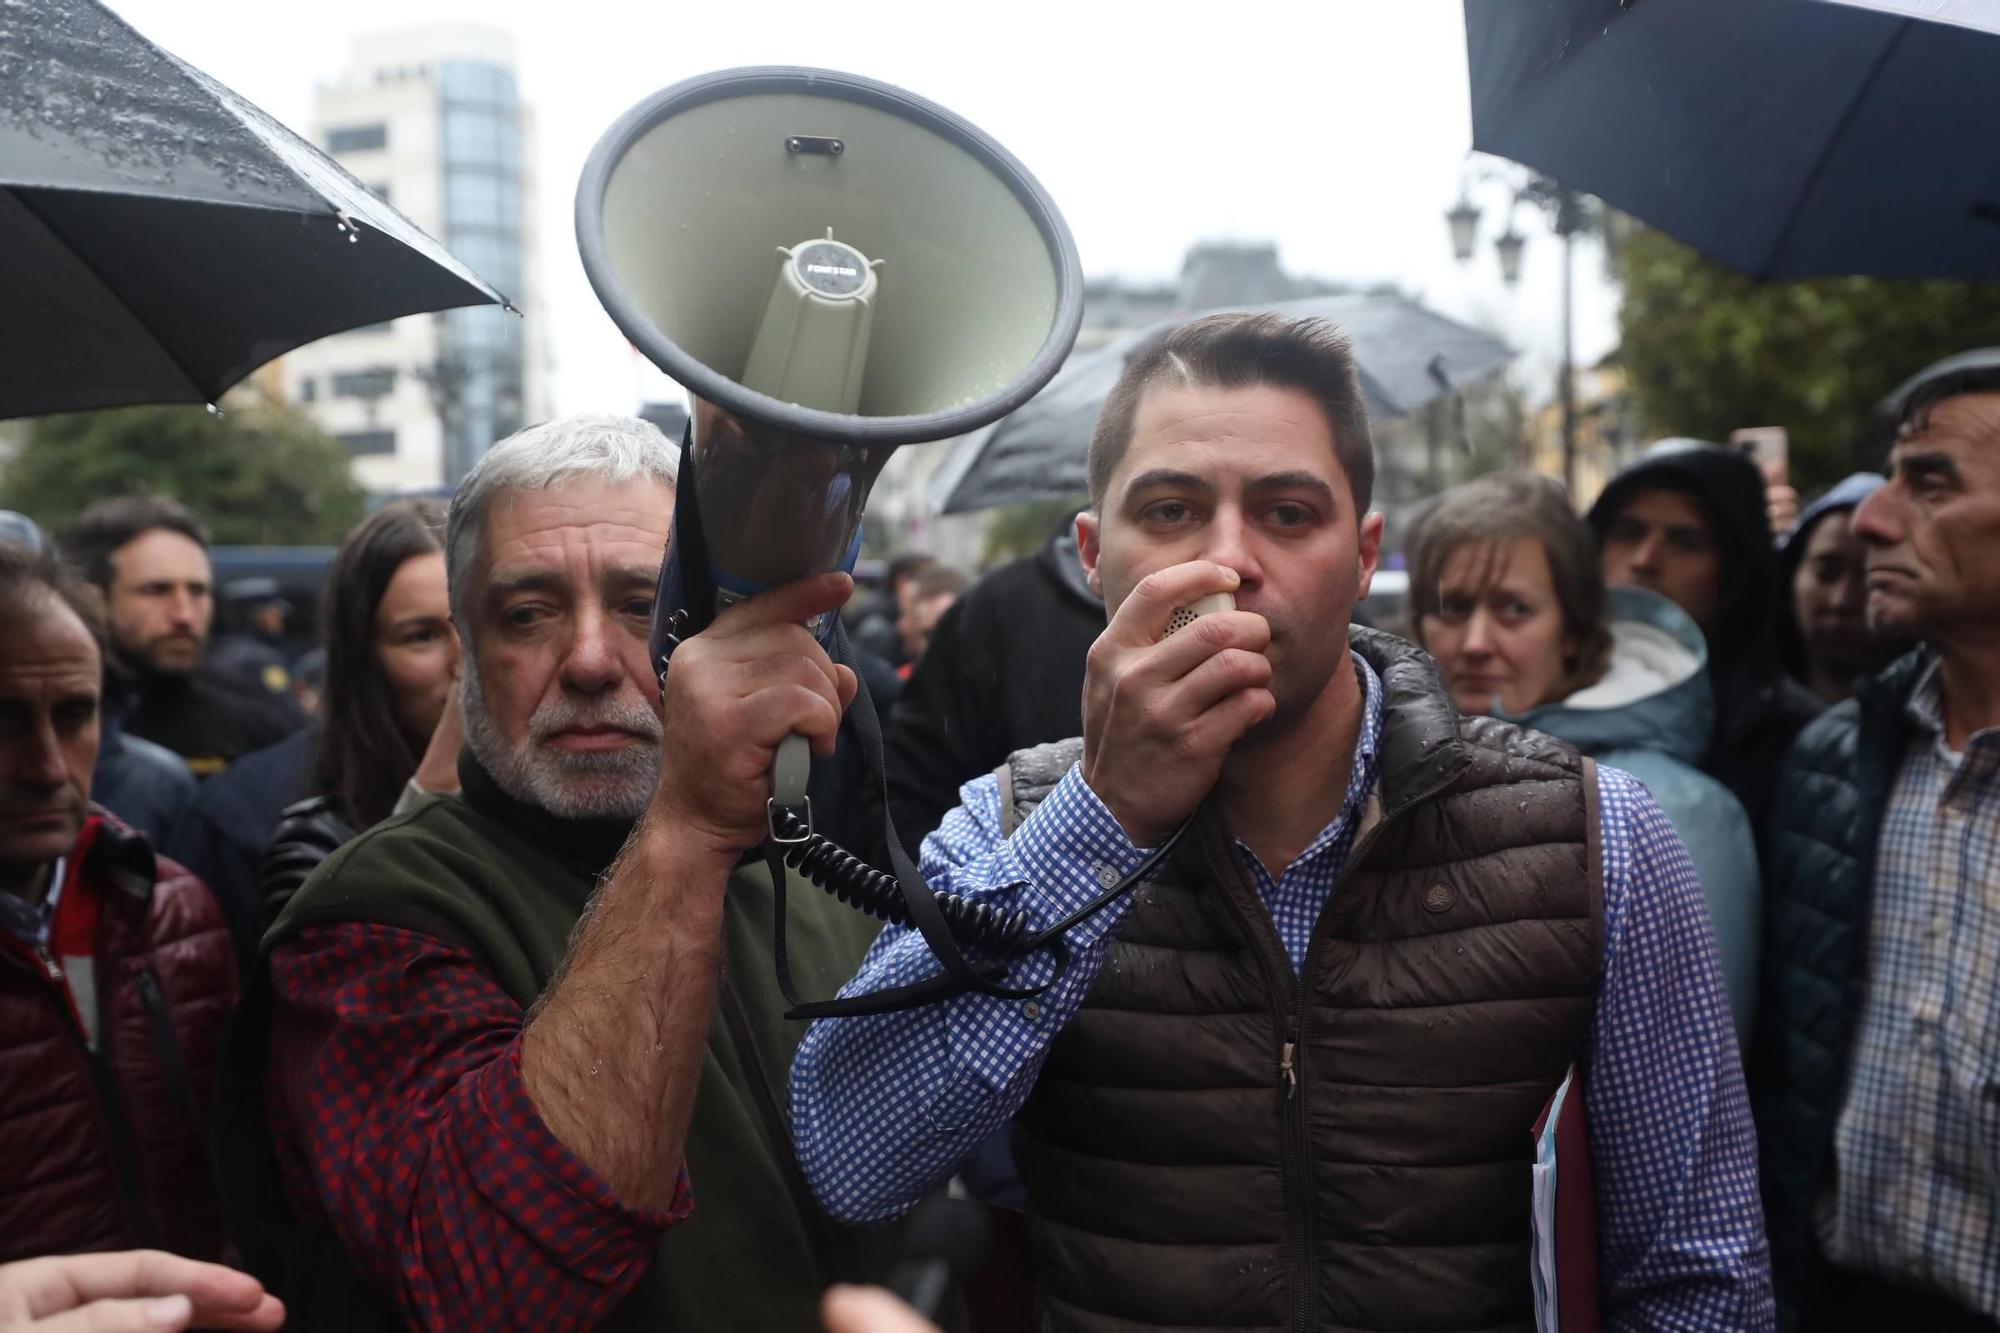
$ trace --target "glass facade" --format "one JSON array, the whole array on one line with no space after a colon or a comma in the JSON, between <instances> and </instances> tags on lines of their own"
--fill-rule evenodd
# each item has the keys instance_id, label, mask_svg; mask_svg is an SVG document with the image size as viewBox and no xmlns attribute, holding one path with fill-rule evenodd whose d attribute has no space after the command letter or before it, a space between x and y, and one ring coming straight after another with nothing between
<instances>
[{"instance_id":1,"label":"glass facade","mask_svg":"<svg viewBox=\"0 0 2000 1333\"><path fill-rule=\"evenodd\" d=\"M444 217L442 241L450 251L504 294L516 299L521 291L523 231L522 108L514 75L505 67L472 61L443 61L439 66ZM445 427L444 484L454 487L491 444L520 428L524 409L524 362L521 318L494 306L447 311L442 315L439 361L431 386Z\"/></svg>"}]
</instances>

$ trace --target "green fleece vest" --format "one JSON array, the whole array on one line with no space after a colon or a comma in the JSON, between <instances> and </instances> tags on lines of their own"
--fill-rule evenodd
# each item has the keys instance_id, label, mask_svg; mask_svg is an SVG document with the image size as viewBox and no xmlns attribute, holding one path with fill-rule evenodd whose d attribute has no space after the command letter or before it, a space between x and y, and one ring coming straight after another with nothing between
<instances>
[{"instance_id":1,"label":"green fleece vest","mask_svg":"<svg viewBox=\"0 0 2000 1333\"><path fill-rule=\"evenodd\" d=\"M834 1224L816 1207L793 1159L785 1114L787 1073L805 1024L785 1021L772 959L772 892L760 861L739 867L727 890L721 994L708 1038L685 1157L696 1201L692 1215L667 1233L658 1258L605 1327L686 1330L816 1329L819 1292L831 1281L884 1281L895 1260L896 1228L857 1229ZM234 1045L232 1083L250 1092L268 1048L269 954L278 944L313 924L365 921L419 930L470 948L525 1011L551 982L588 896L619 851L629 825L559 819L507 797L468 756L461 759L462 797L430 799L349 842L305 883L266 936ZM822 894L797 884L788 898L790 963L801 994L828 995L853 975L878 925ZM293 1311L317 1327L399 1326L385 1299L365 1289L329 1231L294 1236L283 1279L307 1305ZM241 1230L270 1232L269 1217L282 1203L267 1151L247 1167L240 1148L224 1166L225 1188Z\"/></svg>"}]
</instances>

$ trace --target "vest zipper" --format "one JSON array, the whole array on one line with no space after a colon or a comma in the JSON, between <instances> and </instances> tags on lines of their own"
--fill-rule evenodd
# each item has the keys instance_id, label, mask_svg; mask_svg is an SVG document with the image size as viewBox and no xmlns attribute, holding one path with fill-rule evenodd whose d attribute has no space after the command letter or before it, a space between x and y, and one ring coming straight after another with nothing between
<instances>
[{"instance_id":1,"label":"vest zipper","mask_svg":"<svg viewBox=\"0 0 2000 1333\"><path fill-rule=\"evenodd\" d=\"M1286 1192L1293 1259L1291 1279L1293 1298L1292 1327L1295 1333L1311 1333L1315 1266L1313 1255L1310 1153L1302 1100L1298 1093L1297 1063L1304 1002L1303 986L1296 988L1297 1006L1288 1018L1282 1050L1281 1067L1285 1089L1280 1113L1286 1160Z\"/></svg>"},{"instance_id":2,"label":"vest zipper","mask_svg":"<svg viewBox=\"0 0 2000 1333\"><path fill-rule=\"evenodd\" d=\"M1292 1333L1312 1333L1317 1269L1314 1252L1310 1145L1306 1128L1303 1084L1304 1036L1309 1009L1309 983L1324 932L1321 925L1332 902L1389 824L1409 809L1445 790L1460 775L1457 770L1400 804L1393 813L1386 813L1354 843L1322 906L1301 967L1290 980L1294 998L1281 1055L1281 1069L1289 1082L1283 1102L1285 1135L1288 1151L1288 1198L1294 1255L1291 1279L1294 1297Z\"/></svg>"}]
</instances>

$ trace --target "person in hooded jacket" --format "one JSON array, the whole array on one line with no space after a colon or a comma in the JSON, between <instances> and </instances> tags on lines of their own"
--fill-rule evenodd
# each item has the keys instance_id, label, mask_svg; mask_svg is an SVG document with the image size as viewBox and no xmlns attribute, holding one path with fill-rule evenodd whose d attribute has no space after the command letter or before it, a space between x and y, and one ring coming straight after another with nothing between
<instances>
[{"instance_id":1,"label":"person in hooded jacket","mask_svg":"<svg viewBox=\"0 0 2000 1333\"><path fill-rule=\"evenodd\" d=\"M1645 783L1691 852L1712 923L1739 1044L1747 1041L1752 1026L1761 935L1761 892L1755 840L1743 808L1729 790L1697 768L1713 711L1704 638L1691 618L1665 597L1633 587L1605 589L1591 534L1575 516L1565 490L1550 478L1511 472L1480 479L1449 492L1424 524L1409 553L1412 624L1418 643L1431 653L1454 704L1464 714L1492 714L1556 737Z\"/></svg>"},{"instance_id":2,"label":"person in hooded jacket","mask_svg":"<svg viewBox=\"0 0 2000 1333\"><path fill-rule=\"evenodd\" d=\"M1089 588L1077 553L1074 513L1065 517L1037 552L998 567L960 595L934 627L927 649L905 686L884 735L890 811L907 852L915 858L924 839L959 802L960 785L989 773L1017 749L1080 734L1085 656L1106 625L1104 604Z\"/></svg>"},{"instance_id":3,"label":"person in hooded jacket","mask_svg":"<svg viewBox=\"0 0 2000 1333\"><path fill-rule=\"evenodd\" d=\"M1770 531L1763 477L1748 457L1736 450L1697 440L1671 439L1658 442L1611 480L1591 508L1587 518L1598 539L1606 584L1642 587L1670 598L1697 623L1706 640L1715 717L1699 766L1734 792L1756 828L1762 829L1779 763L1796 734L1823 708L1823 701L1785 672L1778 649L1785 595Z\"/></svg>"},{"instance_id":4,"label":"person in hooded jacket","mask_svg":"<svg viewBox=\"0 0 2000 1333\"><path fill-rule=\"evenodd\" d=\"M1866 543L1852 528L1853 512L1886 480L1878 473L1859 471L1836 484L1805 508L1778 543L1787 608L1780 649L1788 672L1830 705L1852 697L1856 682L1883 669L1914 646L1905 638L1875 630L1866 621Z\"/></svg>"}]
</instances>

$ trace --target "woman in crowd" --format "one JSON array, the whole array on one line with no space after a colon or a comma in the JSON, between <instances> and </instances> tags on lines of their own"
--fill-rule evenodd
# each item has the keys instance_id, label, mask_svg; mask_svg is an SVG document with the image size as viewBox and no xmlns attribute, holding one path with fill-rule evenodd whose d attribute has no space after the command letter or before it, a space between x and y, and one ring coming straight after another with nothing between
<instances>
[{"instance_id":1,"label":"woman in crowd","mask_svg":"<svg viewBox=\"0 0 2000 1333\"><path fill-rule=\"evenodd\" d=\"M1603 763L1631 773L1648 787L1689 848L1713 923L1739 1042L1750 1032L1760 939L1761 897L1754 837L1740 805L1725 787L1695 768L1712 725L1704 635L1690 618L1669 600L1638 588L1605 589L1595 542L1559 484L1534 474L1507 473L1481 479L1450 492L1425 520L1410 552L1410 593L1414 634L1436 661L1445 684L1460 712L1493 714L1563 739Z\"/></svg>"},{"instance_id":2,"label":"woman in crowd","mask_svg":"<svg viewBox=\"0 0 2000 1333\"><path fill-rule=\"evenodd\" d=\"M410 501L388 505L351 532L331 563L322 614L326 667L312 797L288 807L264 856L259 883L266 924L321 860L355 834L386 818L413 792L454 790L458 731L455 722L460 647L449 613L442 535L445 513L435 501Z\"/></svg>"},{"instance_id":3,"label":"woman in crowd","mask_svg":"<svg viewBox=\"0 0 2000 1333\"><path fill-rule=\"evenodd\" d=\"M1883 668L1910 648L1910 643L1873 634L1866 623L1865 542L1851 530L1851 518L1862 501L1885 482L1879 474L1862 472L1843 479L1805 509L1778 545L1785 582L1788 615L1782 629L1781 647L1787 671L1830 704L1848 698L1856 681Z\"/></svg>"}]
</instances>

